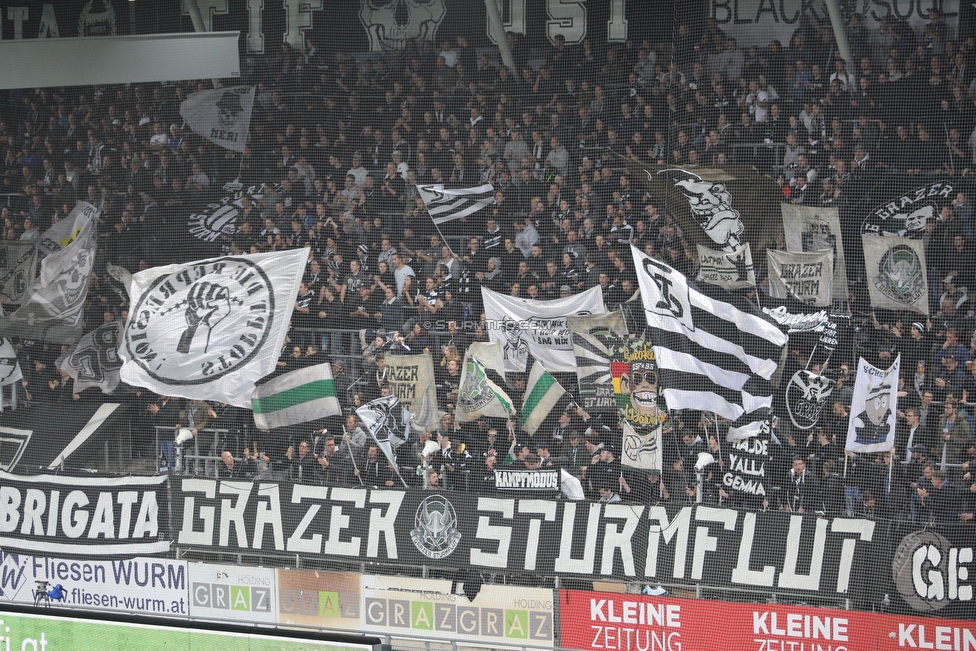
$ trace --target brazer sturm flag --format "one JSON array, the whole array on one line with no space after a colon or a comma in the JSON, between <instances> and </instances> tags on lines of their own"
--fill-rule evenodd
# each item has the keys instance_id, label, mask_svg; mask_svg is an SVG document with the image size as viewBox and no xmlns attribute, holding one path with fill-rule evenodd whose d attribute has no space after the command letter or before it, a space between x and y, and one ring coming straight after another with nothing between
<instances>
[{"instance_id":1,"label":"brazer sturm flag","mask_svg":"<svg viewBox=\"0 0 976 651\"><path fill-rule=\"evenodd\" d=\"M133 276L130 301L131 309L120 352L123 358L122 380L132 385L146 387L160 394L220 402L249 408L256 381L274 372L288 328L308 254L308 248L287 251L209 259L148 269Z\"/></svg>"},{"instance_id":2,"label":"brazer sturm flag","mask_svg":"<svg viewBox=\"0 0 976 651\"><path fill-rule=\"evenodd\" d=\"M851 415L845 448L856 453L871 453L889 450L894 446L896 425L898 383L900 370L900 354L888 369L878 369L862 358L859 357L851 406Z\"/></svg>"},{"instance_id":3,"label":"brazer sturm flag","mask_svg":"<svg viewBox=\"0 0 976 651\"><path fill-rule=\"evenodd\" d=\"M438 225L455 220L468 217L495 203L493 186L489 184L470 188L445 189L444 184L417 185L418 191L434 223Z\"/></svg>"},{"instance_id":4,"label":"brazer sturm flag","mask_svg":"<svg viewBox=\"0 0 976 651\"><path fill-rule=\"evenodd\" d=\"M190 94L180 105L180 114L194 132L221 147L238 152L244 151L247 140L255 94L255 86L236 86L235 87L206 90Z\"/></svg>"},{"instance_id":5,"label":"brazer sturm flag","mask_svg":"<svg viewBox=\"0 0 976 651\"><path fill-rule=\"evenodd\" d=\"M251 400L254 422L259 429L266 430L308 422L329 416L340 415L342 411L337 396L330 363L324 363L285 374L255 388Z\"/></svg>"}]
</instances>

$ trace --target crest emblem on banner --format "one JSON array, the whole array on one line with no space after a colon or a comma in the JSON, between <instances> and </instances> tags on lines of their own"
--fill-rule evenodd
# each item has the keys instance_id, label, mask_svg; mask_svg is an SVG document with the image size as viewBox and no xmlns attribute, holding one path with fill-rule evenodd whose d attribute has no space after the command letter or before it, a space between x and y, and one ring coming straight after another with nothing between
<instances>
[{"instance_id":1,"label":"crest emblem on banner","mask_svg":"<svg viewBox=\"0 0 976 651\"><path fill-rule=\"evenodd\" d=\"M415 517L415 528L410 532L411 538L418 550L424 555L432 559L441 559L450 556L460 543L461 535L457 526L458 522L456 512L451 502L441 495L433 495L424 499L418 507Z\"/></svg>"},{"instance_id":2,"label":"crest emblem on banner","mask_svg":"<svg viewBox=\"0 0 976 651\"><path fill-rule=\"evenodd\" d=\"M908 304L914 304L926 290L925 281L924 266L916 253L911 247L904 245L899 245L891 248L882 255L878 267L878 273L873 280L876 288L889 299Z\"/></svg>"},{"instance_id":3,"label":"crest emblem on banner","mask_svg":"<svg viewBox=\"0 0 976 651\"><path fill-rule=\"evenodd\" d=\"M802 369L794 374L787 385L785 397L787 409L791 422L798 428L802 430L809 430L817 424L835 384L833 380L817 375Z\"/></svg>"},{"instance_id":4,"label":"crest emblem on banner","mask_svg":"<svg viewBox=\"0 0 976 651\"><path fill-rule=\"evenodd\" d=\"M131 323L126 333L125 342L129 357L155 380L177 385L191 385L211 382L248 363L262 347L272 328L275 310L275 298L269 278L258 264L239 258L223 258L203 263L157 278L136 302ZM247 326L230 347L212 347L211 342L232 338L223 330L240 325L238 318L226 317L245 314ZM179 333L178 339L165 333Z\"/></svg>"}]
</instances>

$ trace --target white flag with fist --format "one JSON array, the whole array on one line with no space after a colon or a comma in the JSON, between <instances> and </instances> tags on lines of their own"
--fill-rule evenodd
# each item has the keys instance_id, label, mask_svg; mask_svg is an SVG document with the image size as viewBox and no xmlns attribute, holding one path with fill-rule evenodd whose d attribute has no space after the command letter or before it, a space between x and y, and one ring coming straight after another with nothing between
<instances>
[{"instance_id":1,"label":"white flag with fist","mask_svg":"<svg viewBox=\"0 0 976 651\"><path fill-rule=\"evenodd\" d=\"M220 402L250 408L253 389L258 380L274 371L288 328L309 251L303 248L290 251L217 258L149 269L133 276L130 291L131 309L119 353L124 362L121 373L122 380L132 385L146 387L160 394Z\"/></svg>"}]
</instances>

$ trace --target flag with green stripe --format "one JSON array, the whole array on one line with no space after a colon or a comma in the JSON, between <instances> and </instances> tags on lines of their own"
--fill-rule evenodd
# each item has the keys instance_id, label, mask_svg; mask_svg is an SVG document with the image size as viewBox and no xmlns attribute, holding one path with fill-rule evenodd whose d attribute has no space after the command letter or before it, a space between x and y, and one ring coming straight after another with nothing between
<instances>
[{"instance_id":1,"label":"flag with green stripe","mask_svg":"<svg viewBox=\"0 0 976 651\"><path fill-rule=\"evenodd\" d=\"M533 366L528 379L519 422L520 427L532 437L566 391L545 368L537 360Z\"/></svg>"},{"instance_id":2,"label":"flag with green stripe","mask_svg":"<svg viewBox=\"0 0 976 651\"><path fill-rule=\"evenodd\" d=\"M325 363L288 373L264 384L256 387L252 395L252 405L254 422L259 429L266 430L312 421L323 417L341 414L341 409L337 396L330 364Z\"/></svg>"},{"instance_id":3,"label":"flag with green stripe","mask_svg":"<svg viewBox=\"0 0 976 651\"><path fill-rule=\"evenodd\" d=\"M459 384L456 418L459 422L470 422L484 416L506 418L514 414L515 408L510 397L501 385L505 382L505 376L502 347L497 342L474 342L467 348Z\"/></svg>"}]
</instances>

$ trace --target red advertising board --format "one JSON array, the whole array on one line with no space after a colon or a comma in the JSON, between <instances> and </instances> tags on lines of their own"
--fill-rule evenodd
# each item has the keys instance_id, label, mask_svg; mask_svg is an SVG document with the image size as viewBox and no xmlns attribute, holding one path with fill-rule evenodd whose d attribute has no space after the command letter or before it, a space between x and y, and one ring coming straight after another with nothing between
<instances>
[{"instance_id":1,"label":"red advertising board","mask_svg":"<svg viewBox=\"0 0 976 651\"><path fill-rule=\"evenodd\" d=\"M927 649L935 651L976 651L976 621L938 619L796 606L733 603L686 599L674 599L609 593L563 590L560 594L560 623L561 647L590 651L813 651L893 651L901 649Z\"/></svg>"}]
</instances>

